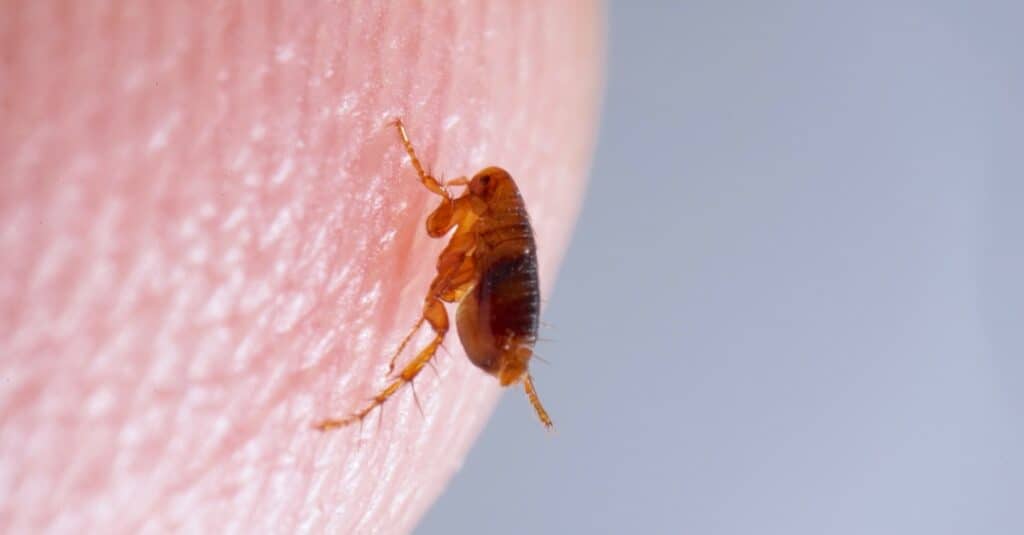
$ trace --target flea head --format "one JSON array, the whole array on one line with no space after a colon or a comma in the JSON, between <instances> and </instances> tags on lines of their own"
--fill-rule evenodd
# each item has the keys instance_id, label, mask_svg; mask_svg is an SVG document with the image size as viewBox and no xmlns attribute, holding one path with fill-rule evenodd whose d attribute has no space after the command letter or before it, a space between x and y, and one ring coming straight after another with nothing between
<instances>
[{"instance_id":1,"label":"flea head","mask_svg":"<svg viewBox=\"0 0 1024 535\"><path fill-rule=\"evenodd\" d=\"M507 188L509 184L513 184L509 173L503 169L498 167L489 167L482 170L475 175L470 182L469 189L475 196L485 199L489 199L497 192Z\"/></svg>"}]
</instances>

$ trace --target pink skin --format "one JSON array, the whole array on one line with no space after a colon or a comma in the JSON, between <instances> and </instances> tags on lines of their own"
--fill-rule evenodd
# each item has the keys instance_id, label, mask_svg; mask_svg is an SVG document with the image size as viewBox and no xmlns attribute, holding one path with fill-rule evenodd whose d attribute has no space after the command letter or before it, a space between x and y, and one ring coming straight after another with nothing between
<instances>
[{"instance_id":1,"label":"pink skin","mask_svg":"<svg viewBox=\"0 0 1024 535\"><path fill-rule=\"evenodd\" d=\"M390 352L416 319L443 241L426 237L423 219L438 200L417 182L388 119L402 116L425 164L450 178L500 164L519 180L537 232L543 285L548 291L578 208L594 134L601 54L600 9L589 2L468 3L457 11L444 1L404 7L343 2L183 6L183 2L87 3L25 0L0 7L0 414L0 532L272 531L409 532L455 471L502 391L497 382L469 364L453 331L436 362L437 374L428 370L415 382L424 416L406 388L365 425L322 434L311 428L317 419L350 413L382 386ZM519 389L523 419L536 418ZM557 388L538 375L540 395Z\"/></svg>"}]
</instances>

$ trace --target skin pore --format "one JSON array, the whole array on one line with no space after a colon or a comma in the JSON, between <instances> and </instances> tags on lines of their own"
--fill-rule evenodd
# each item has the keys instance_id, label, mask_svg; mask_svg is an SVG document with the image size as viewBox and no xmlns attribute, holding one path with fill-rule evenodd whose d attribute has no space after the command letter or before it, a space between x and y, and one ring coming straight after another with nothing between
<instances>
[{"instance_id":1,"label":"skin pore","mask_svg":"<svg viewBox=\"0 0 1024 535\"><path fill-rule=\"evenodd\" d=\"M217 4L21 1L0 7L0 181L0 470L0 532L274 531L406 532L412 529L460 464L501 392L497 381L471 365L452 332L434 364L415 384L425 414L419 414L410 389L398 395L364 426L321 434L311 428L317 419L347 415L382 386L391 350L417 318L443 241L427 238L423 221L436 200L418 182L388 120L404 118L421 159L434 173L451 179L495 164L511 171L523 193L536 233L543 290L548 292L579 206L594 137L602 55L600 8L589 2L466 3L232 2ZM534 418L524 401L523 418Z\"/></svg>"}]
</instances>

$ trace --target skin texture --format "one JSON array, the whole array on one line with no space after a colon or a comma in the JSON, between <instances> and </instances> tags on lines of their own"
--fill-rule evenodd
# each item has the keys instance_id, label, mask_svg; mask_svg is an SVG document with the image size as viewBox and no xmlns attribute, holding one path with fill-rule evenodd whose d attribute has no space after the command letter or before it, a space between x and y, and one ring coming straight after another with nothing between
<instances>
[{"instance_id":1,"label":"skin texture","mask_svg":"<svg viewBox=\"0 0 1024 535\"><path fill-rule=\"evenodd\" d=\"M416 381L423 417L407 389L359 428L322 433L310 429L316 419L347 415L382 386L390 352L417 317L443 241L426 237L423 220L436 200L418 182L387 120L402 116L424 163L444 176L471 175L486 165L502 165L516 178L535 224L543 289L547 292L576 214L594 133L601 54L600 9L588 2L475 3L305 2L301 3L67 2L25 0L0 7L0 305L0 532L290 532L298 530L358 533L409 532L458 467L501 392L496 380L473 367L452 335L431 370ZM521 418L535 418L524 398ZM538 390L555 389L539 375Z\"/></svg>"}]
</instances>

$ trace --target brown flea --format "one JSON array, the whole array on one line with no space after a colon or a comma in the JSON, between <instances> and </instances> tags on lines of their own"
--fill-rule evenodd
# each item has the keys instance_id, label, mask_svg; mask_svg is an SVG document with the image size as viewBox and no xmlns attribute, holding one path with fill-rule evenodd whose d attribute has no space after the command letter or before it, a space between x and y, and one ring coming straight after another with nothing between
<instances>
[{"instance_id":1,"label":"brown flea","mask_svg":"<svg viewBox=\"0 0 1024 535\"><path fill-rule=\"evenodd\" d=\"M516 183L506 171L497 167L489 167L477 173L471 180L461 177L442 183L426 172L417 157L401 120L393 122L423 186L443 199L426 220L427 234L434 238L441 238L454 228L454 233L437 260L437 272L425 299L422 315L391 358L389 374L394 370L397 358L425 321L434 332L434 337L399 373L397 377L362 409L346 418L324 420L315 426L320 430L339 428L361 421L372 411L382 405L405 384L410 384L435 355L450 327L445 303L459 303L456 316L458 334L469 359L477 366L497 378L503 387L520 382L543 425L550 429L553 424L537 395L528 368L537 336L540 303L535 242L531 225ZM465 186L463 193L456 198L448 190L448 186Z\"/></svg>"}]
</instances>

